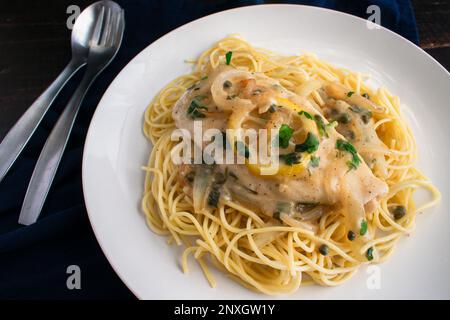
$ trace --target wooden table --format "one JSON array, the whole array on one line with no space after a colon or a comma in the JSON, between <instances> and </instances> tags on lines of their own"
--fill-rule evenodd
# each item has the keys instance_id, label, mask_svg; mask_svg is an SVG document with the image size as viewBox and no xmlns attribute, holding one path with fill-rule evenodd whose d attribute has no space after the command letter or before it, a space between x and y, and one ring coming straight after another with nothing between
<instances>
[{"instance_id":1,"label":"wooden table","mask_svg":"<svg viewBox=\"0 0 450 320\"><path fill-rule=\"evenodd\" d=\"M3 3L0 12L0 141L26 109L45 88L49 85L70 59L70 31L65 26L68 15L65 11L69 5L75 3L83 8L94 0L48 0L42 1L14 0ZM421 47L438 60L445 68L450 69L450 0L413 0L421 39Z\"/></svg>"}]
</instances>

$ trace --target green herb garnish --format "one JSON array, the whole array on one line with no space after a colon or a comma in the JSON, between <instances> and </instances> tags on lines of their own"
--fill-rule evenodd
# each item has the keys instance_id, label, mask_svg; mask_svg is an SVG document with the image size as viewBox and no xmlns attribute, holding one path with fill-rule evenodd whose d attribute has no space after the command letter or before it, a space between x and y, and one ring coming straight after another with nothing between
<instances>
[{"instance_id":1,"label":"green herb garnish","mask_svg":"<svg viewBox=\"0 0 450 320\"><path fill-rule=\"evenodd\" d=\"M230 65L231 60L232 56L232 52L230 51L228 51L225 56L226 58L226 65Z\"/></svg>"},{"instance_id":2,"label":"green herb garnish","mask_svg":"<svg viewBox=\"0 0 450 320\"><path fill-rule=\"evenodd\" d=\"M368 93L363 93L362 96L363 97L370 100L370 97Z\"/></svg>"},{"instance_id":3,"label":"green herb garnish","mask_svg":"<svg viewBox=\"0 0 450 320\"><path fill-rule=\"evenodd\" d=\"M321 136L326 136L327 138L329 137L326 129L326 125L322 117L316 114L314 117L314 119L318 128L319 134Z\"/></svg>"},{"instance_id":4,"label":"green herb garnish","mask_svg":"<svg viewBox=\"0 0 450 320\"><path fill-rule=\"evenodd\" d=\"M187 114L193 119L200 118L204 118L205 116L205 114L204 114L197 109L203 109L207 110L209 109L205 106L201 104L200 100L201 100L205 97L203 96L197 96L192 100L190 105L187 110Z\"/></svg>"},{"instance_id":5,"label":"green herb garnish","mask_svg":"<svg viewBox=\"0 0 450 320\"><path fill-rule=\"evenodd\" d=\"M312 153L316 151L317 151L319 144L319 140L317 136L313 133L309 131L305 140L302 144L296 144L295 149L296 152L305 152Z\"/></svg>"},{"instance_id":6,"label":"green herb garnish","mask_svg":"<svg viewBox=\"0 0 450 320\"><path fill-rule=\"evenodd\" d=\"M345 151L351 154L352 158L351 160L347 161L347 166L348 166L350 170L356 169L359 165L361 161L354 146L350 143L344 140L340 139L339 138L336 142L336 148L341 151Z\"/></svg>"},{"instance_id":7,"label":"green herb garnish","mask_svg":"<svg viewBox=\"0 0 450 320\"><path fill-rule=\"evenodd\" d=\"M278 156L285 161L284 162L288 165L291 166L295 164L299 164L301 159L300 155L294 152L292 153L282 155Z\"/></svg>"},{"instance_id":8,"label":"green herb garnish","mask_svg":"<svg viewBox=\"0 0 450 320\"><path fill-rule=\"evenodd\" d=\"M204 80L208 79L208 76L203 76L205 77L200 78L200 80Z\"/></svg>"},{"instance_id":9,"label":"green herb garnish","mask_svg":"<svg viewBox=\"0 0 450 320\"><path fill-rule=\"evenodd\" d=\"M348 97L350 97L355 93L353 91L349 91L347 94Z\"/></svg>"},{"instance_id":10,"label":"green herb garnish","mask_svg":"<svg viewBox=\"0 0 450 320\"><path fill-rule=\"evenodd\" d=\"M278 133L279 141L279 146L282 148L286 148L289 146L289 142L291 138L294 131L294 130L287 125L286 124L282 124L279 130L279 135Z\"/></svg>"},{"instance_id":11,"label":"green herb garnish","mask_svg":"<svg viewBox=\"0 0 450 320\"><path fill-rule=\"evenodd\" d=\"M301 116L302 115L303 115L308 119L313 120L313 118L311 114L303 110L297 113Z\"/></svg>"},{"instance_id":12,"label":"green herb garnish","mask_svg":"<svg viewBox=\"0 0 450 320\"><path fill-rule=\"evenodd\" d=\"M368 224L366 220L362 220L361 223L360 232L359 232L361 236L364 236L367 232L368 228Z\"/></svg>"}]
</instances>

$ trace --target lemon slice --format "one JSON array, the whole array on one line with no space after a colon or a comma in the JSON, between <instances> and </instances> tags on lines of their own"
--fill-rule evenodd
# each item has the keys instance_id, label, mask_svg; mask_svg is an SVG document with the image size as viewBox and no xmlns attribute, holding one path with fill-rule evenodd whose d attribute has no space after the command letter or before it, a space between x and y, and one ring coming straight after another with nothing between
<instances>
[{"instance_id":1,"label":"lemon slice","mask_svg":"<svg viewBox=\"0 0 450 320\"><path fill-rule=\"evenodd\" d=\"M291 177L300 174L306 169L312 155L307 153L301 153L302 156L300 160L302 162L292 165L283 164L281 159L279 163L278 169L270 170L271 166L269 165L256 164L245 162L249 170L253 175L258 176L269 179L274 178L278 176Z\"/></svg>"},{"instance_id":2,"label":"lemon slice","mask_svg":"<svg viewBox=\"0 0 450 320\"><path fill-rule=\"evenodd\" d=\"M295 175L301 174L307 167L311 157L311 154L307 153L301 153L300 163L291 165L284 164L281 160L277 168L268 164L268 165L249 163L247 159L246 165L251 173L256 176L269 179L281 176L287 177L291 177ZM308 132L312 132L317 134L317 127L315 121L304 116L300 116L301 124L301 130L306 133ZM302 108L288 99L279 97L276 100L278 105L288 108L296 112L299 112L303 110Z\"/></svg>"}]
</instances>

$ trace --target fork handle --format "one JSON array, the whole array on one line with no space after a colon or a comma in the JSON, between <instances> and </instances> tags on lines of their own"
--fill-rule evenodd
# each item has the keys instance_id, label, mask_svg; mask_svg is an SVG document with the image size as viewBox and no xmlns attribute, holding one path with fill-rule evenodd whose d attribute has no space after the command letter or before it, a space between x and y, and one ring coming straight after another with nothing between
<instances>
[{"instance_id":1,"label":"fork handle","mask_svg":"<svg viewBox=\"0 0 450 320\"><path fill-rule=\"evenodd\" d=\"M50 134L41 152L33 172L24 200L18 222L24 225L29 225L34 223L37 219L40 213L56 173L67 143L75 120L80 107L85 95L96 76L88 68L79 86L70 100L64 110Z\"/></svg>"},{"instance_id":2,"label":"fork handle","mask_svg":"<svg viewBox=\"0 0 450 320\"><path fill-rule=\"evenodd\" d=\"M64 69L48 88L41 94L27 110L10 130L4 138L0 145L0 183L27 143L54 100L66 83L86 62L75 59L72 59Z\"/></svg>"}]
</instances>

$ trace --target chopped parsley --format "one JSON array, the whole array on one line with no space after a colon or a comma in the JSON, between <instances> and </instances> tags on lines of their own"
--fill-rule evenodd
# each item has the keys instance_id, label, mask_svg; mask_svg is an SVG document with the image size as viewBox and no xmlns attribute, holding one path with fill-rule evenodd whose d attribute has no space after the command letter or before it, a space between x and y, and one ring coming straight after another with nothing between
<instances>
[{"instance_id":1,"label":"chopped parsley","mask_svg":"<svg viewBox=\"0 0 450 320\"><path fill-rule=\"evenodd\" d=\"M347 93L347 97L351 97L354 93L354 91L350 91Z\"/></svg>"},{"instance_id":2,"label":"chopped parsley","mask_svg":"<svg viewBox=\"0 0 450 320\"><path fill-rule=\"evenodd\" d=\"M314 117L314 119L318 128L319 134L321 136L326 136L328 139L328 134L326 130L326 125L322 117L321 116L316 114Z\"/></svg>"},{"instance_id":3,"label":"chopped parsley","mask_svg":"<svg viewBox=\"0 0 450 320\"><path fill-rule=\"evenodd\" d=\"M231 60L232 56L232 52L230 51L228 51L225 56L226 58L226 65L230 65Z\"/></svg>"},{"instance_id":4,"label":"chopped parsley","mask_svg":"<svg viewBox=\"0 0 450 320\"><path fill-rule=\"evenodd\" d=\"M301 116L302 115L304 115L307 119L314 120L311 114L303 110L297 113Z\"/></svg>"},{"instance_id":5,"label":"chopped parsley","mask_svg":"<svg viewBox=\"0 0 450 320\"><path fill-rule=\"evenodd\" d=\"M243 156L248 159L250 155L250 152L247 146L244 142L240 141L235 141L235 147L239 155Z\"/></svg>"},{"instance_id":6,"label":"chopped parsley","mask_svg":"<svg viewBox=\"0 0 450 320\"><path fill-rule=\"evenodd\" d=\"M295 164L299 164L300 162L301 157L300 156L298 153L293 152L291 153L278 156L287 164L287 165L292 166Z\"/></svg>"},{"instance_id":7,"label":"chopped parsley","mask_svg":"<svg viewBox=\"0 0 450 320\"><path fill-rule=\"evenodd\" d=\"M198 109L203 109L208 110L208 108L206 106L202 105L200 101L205 97L203 96L197 96L192 100L190 105L187 110L187 114L193 119L201 118L205 118L205 114L199 111Z\"/></svg>"},{"instance_id":8,"label":"chopped parsley","mask_svg":"<svg viewBox=\"0 0 450 320\"><path fill-rule=\"evenodd\" d=\"M368 93L363 93L362 96L363 97L370 100L370 97Z\"/></svg>"},{"instance_id":9,"label":"chopped parsley","mask_svg":"<svg viewBox=\"0 0 450 320\"><path fill-rule=\"evenodd\" d=\"M367 232L368 228L368 224L366 220L362 220L361 223L360 232L359 232L361 236L364 236Z\"/></svg>"},{"instance_id":10,"label":"chopped parsley","mask_svg":"<svg viewBox=\"0 0 450 320\"><path fill-rule=\"evenodd\" d=\"M361 161L354 146L350 143L344 140L340 139L339 138L336 142L336 147L338 150L347 152L351 154L352 158L351 160L347 161L347 166L348 166L350 170L356 169L359 165Z\"/></svg>"},{"instance_id":11,"label":"chopped parsley","mask_svg":"<svg viewBox=\"0 0 450 320\"><path fill-rule=\"evenodd\" d=\"M279 146L282 148L286 148L289 146L289 142L292 136L294 131L292 128L285 124L282 124L279 130L278 139L279 137Z\"/></svg>"},{"instance_id":12,"label":"chopped parsley","mask_svg":"<svg viewBox=\"0 0 450 320\"><path fill-rule=\"evenodd\" d=\"M312 156L309 163L309 167L312 168L317 168L319 166L320 158L321 157Z\"/></svg>"},{"instance_id":13,"label":"chopped parsley","mask_svg":"<svg viewBox=\"0 0 450 320\"><path fill-rule=\"evenodd\" d=\"M205 76L200 79L200 80L204 80L208 79L208 76Z\"/></svg>"},{"instance_id":14,"label":"chopped parsley","mask_svg":"<svg viewBox=\"0 0 450 320\"><path fill-rule=\"evenodd\" d=\"M312 132L308 132L307 136L304 142L300 144L296 144L295 149L296 152L305 152L312 153L316 151L317 151L319 144L319 140L317 136L313 133Z\"/></svg>"}]
</instances>

